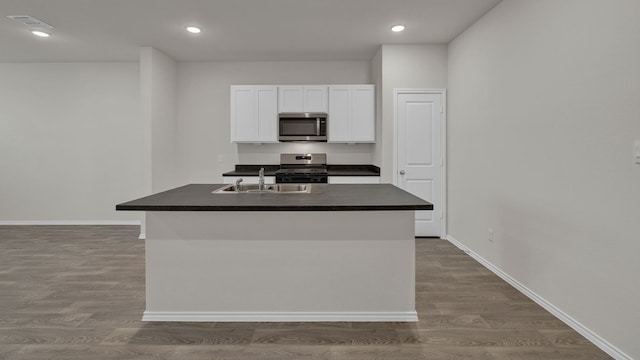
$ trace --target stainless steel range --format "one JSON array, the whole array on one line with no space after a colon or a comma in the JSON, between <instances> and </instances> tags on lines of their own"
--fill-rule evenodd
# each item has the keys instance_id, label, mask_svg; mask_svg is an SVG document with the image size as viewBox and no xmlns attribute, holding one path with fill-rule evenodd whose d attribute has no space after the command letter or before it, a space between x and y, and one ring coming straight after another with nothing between
<instances>
[{"instance_id":1,"label":"stainless steel range","mask_svg":"<svg viewBox=\"0 0 640 360\"><path fill-rule=\"evenodd\" d=\"M328 181L326 154L280 154L280 170L275 171L276 183L327 183Z\"/></svg>"}]
</instances>

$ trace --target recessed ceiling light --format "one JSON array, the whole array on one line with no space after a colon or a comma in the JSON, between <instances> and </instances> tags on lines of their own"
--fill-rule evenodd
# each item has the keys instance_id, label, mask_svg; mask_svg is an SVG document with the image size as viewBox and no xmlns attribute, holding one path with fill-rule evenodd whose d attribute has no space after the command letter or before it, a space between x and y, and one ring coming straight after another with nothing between
<instances>
[{"instance_id":1,"label":"recessed ceiling light","mask_svg":"<svg viewBox=\"0 0 640 360\"><path fill-rule=\"evenodd\" d=\"M39 37L44 37L42 38L50 37L50 35L49 33L37 30L33 30L32 33L33 34Z\"/></svg>"},{"instance_id":2,"label":"recessed ceiling light","mask_svg":"<svg viewBox=\"0 0 640 360\"><path fill-rule=\"evenodd\" d=\"M190 26L186 27L186 30L190 32L190 33L197 34L201 32L201 29L198 27L193 26Z\"/></svg>"},{"instance_id":3,"label":"recessed ceiling light","mask_svg":"<svg viewBox=\"0 0 640 360\"><path fill-rule=\"evenodd\" d=\"M391 27L391 31L396 32L400 32L404 30L405 30L405 26L403 25L395 25Z\"/></svg>"}]
</instances>

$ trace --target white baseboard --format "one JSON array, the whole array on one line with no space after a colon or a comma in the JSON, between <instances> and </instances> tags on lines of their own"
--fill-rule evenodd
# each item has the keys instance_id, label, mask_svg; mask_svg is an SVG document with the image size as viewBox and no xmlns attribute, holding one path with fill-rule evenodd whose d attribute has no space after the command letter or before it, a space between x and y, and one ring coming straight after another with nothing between
<instances>
[{"instance_id":1,"label":"white baseboard","mask_svg":"<svg viewBox=\"0 0 640 360\"><path fill-rule=\"evenodd\" d=\"M417 312L308 312L175 312L153 311L145 311L143 315L142 321L168 321L191 322L418 322Z\"/></svg>"},{"instance_id":2,"label":"white baseboard","mask_svg":"<svg viewBox=\"0 0 640 360\"><path fill-rule=\"evenodd\" d=\"M481 264L535 302L539 305L579 333L616 360L633 360L633 358L623 352L589 329L554 305L537 294L503 271L481 256L471 250L450 235L447 235L445 239L466 253Z\"/></svg>"},{"instance_id":3,"label":"white baseboard","mask_svg":"<svg viewBox=\"0 0 640 360\"><path fill-rule=\"evenodd\" d=\"M133 225L140 226L142 221L138 220L0 220L0 225Z\"/></svg>"}]
</instances>

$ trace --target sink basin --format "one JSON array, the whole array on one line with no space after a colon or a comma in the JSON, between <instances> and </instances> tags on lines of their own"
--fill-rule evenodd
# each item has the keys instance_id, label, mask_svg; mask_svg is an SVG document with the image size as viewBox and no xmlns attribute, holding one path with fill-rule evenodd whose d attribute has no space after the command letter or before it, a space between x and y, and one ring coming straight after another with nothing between
<instances>
[{"instance_id":1,"label":"sink basin","mask_svg":"<svg viewBox=\"0 0 640 360\"><path fill-rule=\"evenodd\" d=\"M311 190L311 184L265 184L263 190L259 190L259 184L241 184L236 188L236 184L231 184L213 191L214 194L226 194L249 193L267 193L288 194L309 193Z\"/></svg>"}]
</instances>

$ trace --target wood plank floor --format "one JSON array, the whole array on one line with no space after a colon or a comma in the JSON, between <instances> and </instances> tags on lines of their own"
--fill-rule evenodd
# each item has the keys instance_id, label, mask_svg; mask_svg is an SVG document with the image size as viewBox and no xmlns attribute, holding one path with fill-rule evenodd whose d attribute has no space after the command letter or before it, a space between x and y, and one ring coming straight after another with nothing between
<instances>
[{"instance_id":1,"label":"wood plank floor","mask_svg":"<svg viewBox=\"0 0 640 360\"><path fill-rule=\"evenodd\" d=\"M567 359L610 359L606 354L445 240L418 238L416 269L418 323L144 323L140 321L144 306L144 242L137 239L139 228L132 226L0 226L0 359L326 359Z\"/></svg>"}]
</instances>

